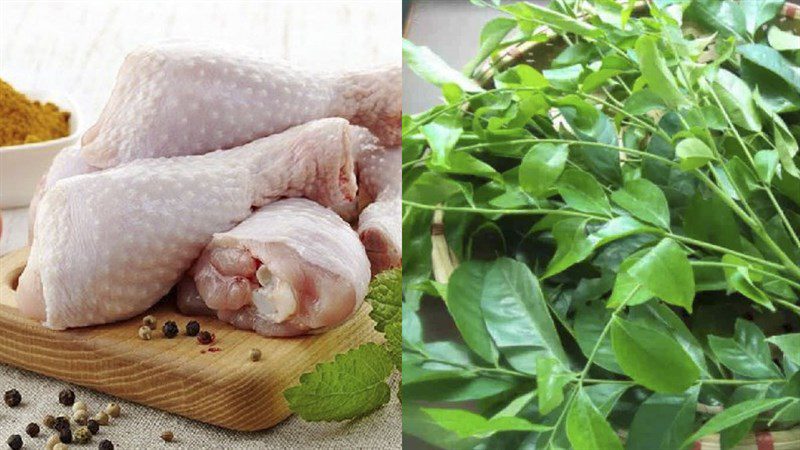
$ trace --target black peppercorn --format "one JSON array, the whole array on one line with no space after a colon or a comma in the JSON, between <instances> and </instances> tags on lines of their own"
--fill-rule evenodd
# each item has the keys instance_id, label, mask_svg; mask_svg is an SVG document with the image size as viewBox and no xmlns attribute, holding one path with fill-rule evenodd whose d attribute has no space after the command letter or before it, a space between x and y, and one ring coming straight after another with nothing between
<instances>
[{"instance_id":1,"label":"black peppercorn","mask_svg":"<svg viewBox=\"0 0 800 450\"><path fill-rule=\"evenodd\" d=\"M86 426L93 435L98 433L99 431L100 426L98 422L93 419L88 420L88 421Z\"/></svg>"},{"instance_id":2,"label":"black peppercorn","mask_svg":"<svg viewBox=\"0 0 800 450\"><path fill-rule=\"evenodd\" d=\"M98 450L114 450L114 446L112 442L108 440L102 440L99 444Z\"/></svg>"},{"instance_id":3,"label":"black peppercorn","mask_svg":"<svg viewBox=\"0 0 800 450\"><path fill-rule=\"evenodd\" d=\"M200 324L196 321L192 321L188 322L186 326L186 335L189 336L193 336L191 337L197 336L200 331Z\"/></svg>"},{"instance_id":4,"label":"black peppercorn","mask_svg":"<svg viewBox=\"0 0 800 450\"><path fill-rule=\"evenodd\" d=\"M198 342L203 345L208 345L215 341L215 336L212 332L206 331L200 331L197 337Z\"/></svg>"},{"instance_id":5,"label":"black peppercorn","mask_svg":"<svg viewBox=\"0 0 800 450\"><path fill-rule=\"evenodd\" d=\"M63 428L57 431L59 431L59 439L61 443L68 444L72 443L72 438L73 438L71 429L69 428Z\"/></svg>"},{"instance_id":6,"label":"black peppercorn","mask_svg":"<svg viewBox=\"0 0 800 450\"><path fill-rule=\"evenodd\" d=\"M60 431L64 429L70 429L70 424L69 419L63 416L58 416L55 420L53 427L54 430Z\"/></svg>"},{"instance_id":7,"label":"black peppercorn","mask_svg":"<svg viewBox=\"0 0 800 450\"><path fill-rule=\"evenodd\" d=\"M39 434L40 430L40 427L35 423L29 423L26 427L26 433L31 437L35 437Z\"/></svg>"},{"instance_id":8,"label":"black peppercorn","mask_svg":"<svg viewBox=\"0 0 800 450\"><path fill-rule=\"evenodd\" d=\"M9 447L13 450L18 450L22 448L23 444L23 442L21 437L22 436L14 434L16 435L12 435L7 439L7 443Z\"/></svg>"},{"instance_id":9,"label":"black peppercorn","mask_svg":"<svg viewBox=\"0 0 800 450\"><path fill-rule=\"evenodd\" d=\"M177 336L179 332L179 329L177 325L174 321L168 321L164 323L162 329L163 333L166 338L173 338Z\"/></svg>"},{"instance_id":10,"label":"black peppercorn","mask_svg":"<svg viewBox=\"0 0 800 450\"><path fill-rule=\"evenodd\" d=\"M75 401L75 395L73 391L69 389L63 389L59 394L59 402L66 406L72 406Z\"/></svg>"},{"instance_id":11,"label":"black peppercorn","mask_svg":"<svg viewBox=\"0 0 800 450\"><path fill-rule=\"evenodd\" d=\"M15 407L19 405L21 401L21 395L15 388L5 392L4 399L5 403L10 407Z\"/></svg>"}]
</instances>

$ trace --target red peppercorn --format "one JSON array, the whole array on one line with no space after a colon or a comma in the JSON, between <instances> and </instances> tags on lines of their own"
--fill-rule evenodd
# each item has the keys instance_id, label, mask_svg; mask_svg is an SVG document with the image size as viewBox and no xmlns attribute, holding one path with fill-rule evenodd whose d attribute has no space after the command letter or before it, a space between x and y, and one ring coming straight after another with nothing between
<instances>
[{"instance_id":1,"label":"red peppercorn","mask_svg":"<svg viewBox=\"0 0 800 450\"><path fill-rule=\"evenodd\" d=\"M213 332L206 331L202 331L198 334L197 338L198 342L202 345L209 345L215 341L215 336Z\"/></svg>"}]
</instances>

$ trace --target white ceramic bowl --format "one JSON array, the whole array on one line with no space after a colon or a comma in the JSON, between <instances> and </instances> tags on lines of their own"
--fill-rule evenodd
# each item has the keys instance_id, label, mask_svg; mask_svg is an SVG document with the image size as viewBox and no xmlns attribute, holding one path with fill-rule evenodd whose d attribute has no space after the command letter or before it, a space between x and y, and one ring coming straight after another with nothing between
<instances>
[{"instance_id":1,"label":"white ceramic bowl","mask_svg":"<svg viewBox=\"0 0 800 450\"><path fill-rule=\"evenodd\" d=\"M74 103L65 94L35 90L22 92L30 99L45 102L51 102L58 106L60 110L70 112L69 125L70 135L57 139L35 143L0 147L0 209L25 206L29 204L39 180L48 169L54 157L60 150L77 142L80 134L79 113Z\"/></svg>"}]
</instances>

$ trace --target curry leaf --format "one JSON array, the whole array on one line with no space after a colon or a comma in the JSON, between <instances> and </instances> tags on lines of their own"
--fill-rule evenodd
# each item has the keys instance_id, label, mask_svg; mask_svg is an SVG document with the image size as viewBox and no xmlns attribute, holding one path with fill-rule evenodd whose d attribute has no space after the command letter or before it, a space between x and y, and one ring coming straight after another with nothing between
<instances>
[{"instance_id":1,"label":"curry leaf","mask_svg":"<svg viewBox=\"0 0 800 450\"><path fill-rule=\"evenodd\" d=\"M719 432L750 418L769 410L785 404L792 399L784 398L766 399L745 401L723 411L715 416L705 424L696 432L684 441L682 447L690 445L702 437Z\"/></svg>"},{"instance_id":2,"label":"curry leaf","mask_svg":"<svg viewBox=\"0 0 800 450\"><path fill-rule=\"evenodd\" d=\"M607 198L599 182L589 174L581 170L573 169L569 169L564 171L557 184L557 189L568 205L576 210L604 215L610 213L611 208Z\"/></svg>"},{"instance_id":3,"label":"curry leaf","mask_svg":"<svg viewBox=\"0 0 800 450\"><path fill-rule=\"evenodd\" d=\"M688 171L704 166L707 163L716 159L711 149L702 141L696 138L687 138L680 141L676 147L676 154L680 159L680 165L681 169Z\"/></svg>"},{"instance_id":4,"label":"curry leaf","mask_svg":"<svg viewBox=\"0 0 800 450\"><path fill-rule=\"evenodd\" d=\"M638 383L654 391L664 393L679 393L684 391L696 382L700 375L700 370L683 348L671 337L661 332L639 324L622 319L617 318L612 321L611 330L612 345L619 364L628 376Z\"/></svg>"},{"instance_id":5,"label":"curry leaf","mask_svg":"<svg viewBox=\"0 0 800 450\"><path fill-rule=\"evenodd\" d=\"M692 267L685 253L673 239L665 238L657 245L641 256L642 257L626 271L645 288L655 296L668 303L680 306L691 312L695 291Z\"/></svg>"},{"instance_id":6,"label":"curry leaf","mask_svg":"<svg viewBox=\"0 0 800 450\"><path fill-rule=\"evenodd\" d=\"M567 415L566 424L567 436L572 447L577 449L612 450L623 448L618 436L602 414L598 410L583 390L579 390L574 401L571 406Z\"/></svg>"},{"instance_id":7,"label":"curry leaf","mask_svg":"<svg viewBox=\"0 0 800 450\"><path fill-rule=\"evenodd\" d=\"M566 364L567 358L546 304L538 281L527 266L517 261L501 257L486 268L482 291L474 302L479 302L489 334L512 365L525 372L535 373L536 356L552 356Z\"/></svg>"},{"instance_id":8,"label":"curry leaf","mask_svg":"<svg viewBox=\"0 0 800 450\"><path fill-rule=\"evenodd\" d=\"M776 345L784 354L789 360L796 364L800 365L800 333L792 333L794 334L789 334L773 336L766 340Z\"/></svg>"},{"instance_id":9,"label":"curry leaf","mask_svg":"<svg viewBox=\"0 0 800 450\"><path fill-rule=\"evenodd\" d=\"M462 264L453 272L448 283L447 300L447 307L464 340L476 354L485 360L492 363L497 361L499 353L487 329L481 308L481 300L491 264L477 261L470 261Z\"/></svg>"},{"instance_id":10,"label":"curry leaf","mask_svg":"<svg viewBox=\"0 0 800 450\"><path fill-rule=\"evenodd\" d=\"M632 422L626 448L630 450L671 450L680 448L683 441L691 434L694 421L699 389L691 388L686 393L672 394L654 393L643 403L636 413Z\"/></svg>"},{"instance_id":11,"label":"curry leaf","mask_svg":"<svg viewBox=\"0 0 800 450\"><path fill-rule=\"evenodd\" d=\"M667 66L664 58L658 46L659 40L653 36L647 35L643 35L637 40L635 49L642 75L647 82L651 90L662 99L667 106L672 109L685 105L688 103L685 95L679 90L677 82L675 78Z\"/></svg>"},{"instance_id":12,"label":"curry leaf","mask_svg":"<svg viewBox=\"0 0 800 450\"><path fill-rule=\"evenodd\" d=\"M403 38L402 46L404 62L419 76L425 80L437 86L441 86L447 83L453 83L457 85L467 92L474 92L482 90L476 83L448 65L438 56L428 48L423 46L418 46Z\"/></svg>"},{"instance_id":13,"label":"curry leaf","mask_svg":"<svg viewBox=\"0 0 800 450\"><path fill-rule=\"evenodd\" d=\"M555 182L563 171L569 154L567 145L563 144L556 145L544 143L535 145L528 152L521 162L519 173L519 182L522 189L535 197L543 195Z\"/></svg>"},{"instance_id":14,"label":"curry leaf","mask_svg":"<svg viewBox=\"0 0 800 450\"><path fill-rule=\"evenodd\" d=\"M735 373L745 377L758 378L777 378L781 377L780 371L772 361L771 355L764 335L756 325L750 322L739 319L736 323L736 330L733 338L723 338L713 335L708 337L710 347L719 361Z\"/></svg>"},{"instance_id":15,"label":"curry leaf","mask_svg":"<svg viewBox=\"0 0 800 450\"><path fill-rule=\"evenodd\" d=\"M645 179L637 179L625 183L624 188L611 194L611 200L623 208L635 217L646 222L650 223L665 229L669 229L670 225L670 213L666 198L660 188L651 182Z\"/></svg>"},{"instance_id":16,"label":"curry leaf","mask_svg":"<svg viewBox=\"0 0 800 450\"><path fill-rule=\"evenodd\" d=\"M447 430L454 432L460 437L486 437L498 432L509 431L548 431L551 427L532 423L525 419L518 417L509 416L487 419L470 411L457 409L433 408L423 408L424 412L430 416L438 425Z\"/></svg>"}]
</instances>

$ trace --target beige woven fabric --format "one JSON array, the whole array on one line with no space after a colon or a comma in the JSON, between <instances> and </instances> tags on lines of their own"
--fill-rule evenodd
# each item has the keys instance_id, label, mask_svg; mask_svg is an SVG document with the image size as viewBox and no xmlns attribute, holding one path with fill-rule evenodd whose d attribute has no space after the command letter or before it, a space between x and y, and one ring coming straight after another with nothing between
<instances>
[{"instance_id":1,"label":"beige woven fabric","mask_svg":"<svg viewBox=\"0 0 800 450\"><path fill-rule=\"evenodd\" d=\"M96 448L102 438L111 440L117 449L257 449L401 449L401 407L396 395L399 379L396 374L392 380L393 393L390 403L366 418L344 423L310 423L293 416L270 430L252 433L234 432L135 404L23 370L0 364L0 392L13 388L20 390L24 403L13 409L0 402L0 448L6 448L5 441L12 434L21 434L27 450L43 448L52 431L41 426L41 420L47 414L71 414L71 409L58 403L58 392L68 386L75 391L77 400L83 400L93 413L113 400L121 405L122 415L100 431L88 445L70 445L71 449ZM38 422L44 431L36 438L31 438L23 432L29 422ZM175 439L172 443L164 443L159 437L164 430L174 431Z\"/></svg>"}]
</instances>

